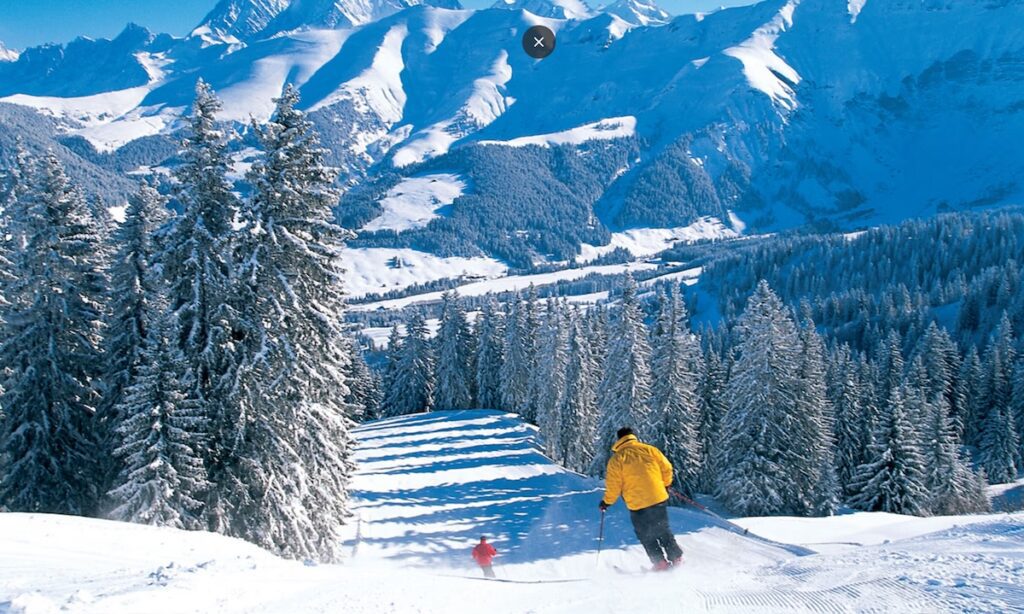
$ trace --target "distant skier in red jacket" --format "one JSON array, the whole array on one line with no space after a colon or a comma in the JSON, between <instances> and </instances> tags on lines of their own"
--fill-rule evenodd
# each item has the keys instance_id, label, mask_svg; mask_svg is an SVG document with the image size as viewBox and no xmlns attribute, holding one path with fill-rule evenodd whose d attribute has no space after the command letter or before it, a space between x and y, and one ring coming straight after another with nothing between
<instances>
[{"instance_id":1,"label":"distant skier in red jacket","mask_svg":"<svg viewBox=\"0 0 1024 614\"><path fill-rule=\"evenodd\" d=\"M475 546L472 552L472 556L480 566L486 578L496 578L492 566L492 560L497 554L495 548L487 542L486 536L482 536L479 543Z\"/></svg>"}]
</instances>

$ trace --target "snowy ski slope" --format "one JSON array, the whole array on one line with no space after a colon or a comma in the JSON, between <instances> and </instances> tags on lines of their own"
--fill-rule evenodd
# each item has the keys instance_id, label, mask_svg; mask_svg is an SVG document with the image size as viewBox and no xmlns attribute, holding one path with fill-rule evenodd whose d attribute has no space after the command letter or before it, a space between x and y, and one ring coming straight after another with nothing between
<instances>
[{"instance_id":1,"label":"snowy ski slope","mask_svg":"<svg viewBox=\"0 0 1024 614\"><path fill-rule=\"evenodd\" d=\"M330 612L659 612L1006 612L1024 609L1024 514L918 519L880 514L854 514L828 519L746 519L738 521L766 537L789 542L808 541L822 554L796 555L804 549L745 538L722 528L711 518L690 510L672 510L672 525L687 555L686 567L670 574L622 574L613 567L639 571L645 562L621 503L609 511L604 552L596 558L598 482L554 467L536 448L536 431L508 414L490 411L437 412L373 423L358 429L360 469L354 483L354 519L343 531L349 555L344 564L319 566L280 560L244 542L206 533L190 533L81 518L0 513L0 609L1 613ZM490 535L501 554L497 572L502 582L484 584L468 553L481 533Z\"/></svg>"}]
</instances>

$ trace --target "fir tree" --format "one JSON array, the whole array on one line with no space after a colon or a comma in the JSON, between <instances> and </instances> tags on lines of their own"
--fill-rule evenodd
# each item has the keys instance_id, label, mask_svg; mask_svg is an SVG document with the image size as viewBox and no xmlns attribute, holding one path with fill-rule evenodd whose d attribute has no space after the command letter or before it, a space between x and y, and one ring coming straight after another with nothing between
<instances>
[{"instance_id":1,"label":"fir tree","mask_svg":"<svg viewBox=\"0 0 1024 614\"><path fill-rule=\"evenodd\" d=\"M351 413L349 417L354 421L361 422L378 419L382 403L380 378L369 368L361 352L356 346L353 340L349 338L344 352L351 357L344 375L350 392L344 400L346 406Z\"/></svg>"},{"instance_id":2,"label":"fir tree","mask_svg":"<svg viewBox=\"0 0 1024 614\"><path fill-rule=\"evenodd\" d=\"M389 414L387 403L389 391L395 386L395 379L398 371L398 367L401 357L401 330L397 322L392 325L389 333L388 344L384 356L384 363L383 372L381 376L381 397L380 412L382 416Z\"/></svg>"},{"instance_id":3,"label":"fir tree","mask_svg":"<svg viewBox=\"0 0 1024 614\"><path fill-rule=\"evenodd\" d=\"M181 379L186 365L176 344L170 317L160 310L153 310L160 319L152 331L148 325L131 386L126 387L115 412L124 418L119 422L115 433L120 442L114 452L122 467L109 495L114 505L111 517L118 520L183 529L199 529L204 527L202 520L203 499L209 487L207 472L199 455L209 426L197 402L188 399Z\"/></svg>"},{"instance_id":4,"label":"fir tree","mask_svg":"<svg viewBox=\"0 0 1024 614\"><path fill-rule=\"evenodd\" d=\"M561 445L562 427L561 400L565 390L568 344L567 331L561 306L552 299L547 303L547 313L540 330L537 367L531 374L531 388L537 396L533 403L537 413L537 421L548 456L557 462L562 461L564 451Z\"/></svg>"},{"instance_id":5,"label":"fir tree","mask_svg":"<svg viewBox=\"0 0 1024 614\"><path fill-rule=\"evenodd\" d=\"M856 493L849 502L855 507L867 511L881 511L900 514L925 515L928 510L929 494L926 489L924 469L919 434L910 421L904 403L904 392L898 388L892 392L890 400L881 414L878 427L869 450L870 462L860 466L851 486L851 490Z\"/></svg>"},{"instance_id":6,"label":"fir tree","mask_svg":"<svg viewBox=\"0 0 1024 614\"><path fill-rule=\"evenodd\" d=\"M17 253L3 317L5 325L0 362L5 367L0 404L6 415L0 429L0 505L12 511L82 514L91 512L98 498L97 484L100 478L96 448L94 416L99 398L95 387L102 362L99 344L102 316L100 301L105 283L94 257L99 253L99 240L81 194L71 183L52 151L36 163L30 185L19 198L25 247Z\"/></svg>"},{"instance_id":7,"label":"fir tree","mask_svg":"<svg viewBox=\"0 0 1024 614\"><path fill-rule=\"evenodd\" d=\"M578 313L574 313L569 322L568 343L568 359L565 378L565 391L561 399L561 438L562 462L566 468L581 473L589 470L594 454L597 441L597 427L598 411L595 391L599 371L587 332L584 328Z\"/></svg>"},{"instance_id":8,"label":"fir tree","mask_svg":"<svg viewBox=\"0 0 1024 614\"><path fill-rule=\"evenodd\" d=\"M342 318L345 310L340 253L348 233L335 224L333 212L339 197L333 186L337 174L324 165L324 153L309 120L297 109L298 93L290 85L276 101L275 113L265 126L253 126L264 152L247 175L254 192L243 213L244 229L240 233L238 288L240 320L248 325L244 332L245 359L240 370L236 395L240 411L233 447L218 478L228 507L228 531L287 557L331 561L338 556L337 530L348 518L348 483L353 467L349 417L362 408L347 407L348 379L354 346L347 337Z\"/></svg>"},{"instance_id":9,"label":"fir tree","mask_svg":"<svg viewBox=\"0 0 1024 614\"><path fill-rule=\"evenodd\" d=\"M1002 320L989 345L984 365L986 410L982 423L979 460L987 475L989 482L995 484L1013 481L1021 464L1019 441L1012 408L1012 368L1016 355L1013 345L1012 326L1005 312Z\"/></svg>"},{"instance_id":10,"label":"fir tree","mask_svg":"<svg viewBox=\"0 0 1024 614\"><path fill-rule=\"evenodd\" d=\"M1011 399L1012 413L1017 430L1018 440L1022 447L1019 453L1020 458L1024 463L1024 360L1019 360L1013 374L1013 382Z\"/></svg>"},{"instance_id":11,"label":"fir tree","mask_svg":"<svg viewBox=\"0 0 1024 614\"><path fill-rule=\"evenodd\" d=\"M797 514L806 513L807 483L811 481L801 474L805 467L804 450L800 447L807 439L801 432L798 397L802 389L799 370L801 345L796 326L775 293L762 281L751 297L738 325L741 341L738 348L740 356L734 367L728 390L729 408L722 425L722 446L717 492L730 509L742 515Z\"/></svg>"},{"instance_id":12,"label":"fir tree","mask_svg":"<svg viewBox=\"0 0 1024 614\"><path fill-rule=\"evenodd\" d=\"M228 301L231 291L231 223L238 209L238 202L226 177L230 164L227 152L227 138L215 119L222 106L207 84L199 79L188 132L181 155L183 161L177 172L176 198L183 209L167 238L166 249L162 257L164 278L169 287L170 308L177 321L177 341L186 362L187 399L198 403L203 413L211 419L212 439L203 456L208 466L215 474L222 459L233 445L238 409L228 398L235 385L235 354L233 350L238 318Z\"/></svg>"},{"instance_id":13,"label":"fir tree","mask_svg":"<svg viewBox=\"0 0 1024 614\"><path fill-rule=\"evenodd\" d=\"M948 333L933 321L929 325L919 344L920 348L919 355L922 361L926 380L921 384L925 387L925 401L934 406L943 405L948 408L948 412L952 421L955 436L959 438L965 433L961 407L963 402L954 383L954 378L961 368L961 362L959 352Z\"/></svg>"},{"instance_id":14,"label":"fir tree","mask_svg":"<svg viewBox=\"0 0 1024 614\"><path fill-rule=\"evenodd\" d=\"M805 308L805 314L799 332L800 351L799 370L799 388L796 399L796 410L792 446L802 451L802 461L798 466L799 490L805 494L803 514L828 515L833 513L838 504L838 480L834 468L833 408L827 394L826 373L823 344L809 315L809 308Z\"/></svg>"},{"instance_id":15,"label":"fir tree","mask_svg":"<svg viewBox=\"0 0 1024 614\"><path fill-rule=\"evenodd\" d=\"M862 423L863 418L861 404L862 394L857 362L852 356L849 346L845 344L839 348L831 364L829 377L830 389L829 395L833 404L835 420L834 430L836 443L835 464L838 482L845 487L850 483L863 458Z\"/></svg>"},{"instance_id":16,"label":"fir tree","mask_svg":"<svg viewBox=\"0 0 1024 614\"><path fill-rule=\"evenodd\" d=\"M952 515L984 512L988 510L988 501L981 486L981 478L971 470L968 462L960 453L954 425L946 406L947 400L941 396L936 399L937 406L930 407L925 413L930 421L925 425L923 455L926 479L925 484L929 495L928 510L936 515ZM929 390L925 389L920 392L922 398L927 396Z\"/></svg>"},{"instance_id":17,"label":"fir tree","mask_svg":"<svg viewBox=\"0 0 1024 614\"><path fill-rule=\"evenodd\" d=\"M542 382L533 376L538 368L542 314L537 289L532 283L528 290L526 300L524 304L525 314L520 331L526 368L525 380L526 390L525 404L521 415L529 422L538 425L538 403L541 396L541 390Z\"/></svg>"},{"instance_id":18,"label":"fir tree","mask_svg":"<svg viewBox=\"0 0 1024 614\"><path fill-rule=\"evenodd\" d=\"M702 449L699 435L700 411L697 388L698 374L703 367L698 343L689 330L686 311L677 286L672 284L668 295L661 297L661 308L653 336L651 365L654 378L651 390L651 415L654 428L651 442L662 450L674 467L677 487L686 495L693 495L701 469Z\"/></svg>"},{"instance_id":19,"label":"fir tree","mask_svg":"<svg viewBox=\"0 0 1024 614\"><path fill-rule=\"evenodd\" d=\"M407 325L407 333L398 351L398 361L395 365L392 384L386 393L384 408L387 416L397 416L430 411L434 408L434 360L425 320L421 314L415 314Z\"/></svg>"},{"instance_id":20,"label":"fir tree","mask_svg":"<svg viewBox=\"0 0 1024 614\"><path fill-rule=\"evenodd\" d=\"M440 323L437 337L436 368L434 406L439 409L468 409L472 404L470 372L470 331L465 312L460 303L457 293L446 292L442 296L442 307Z\"/></svg>"},{"instance_id":21,"label":"fir tree","mask_svg":"<svg viewBox=\"0 0 1024 614\"><path fill-rule=\"evenodd\" d=\"M107 332L105 339L105 358L104 395L98 416L101 422L101 449L111 452L118 444L117 428L124 417L118 410L127 387L134 381L148 333L148 323L160 314L155 313L154 303L160 290L159 280L154 272L157 250L153 236L155 229L167 220L166 199L159 193L155 184L143 183L136 194L129 199L124 222L113 232L113 242L116 247L110 263L108 299L109 310ZM107 479L113 478L118 465L112 464Z\"/></svg>"},{"instance_id":22,"label":"fir tree","mask_svg":"<svg viewBox=\"0 0 1024 614\"><path fill-rule=\"evenodd\" d=\"M883 342L879 343L876 350L877 377L876 388L877 392L876 401L879 406L883 406L890 402L891 397L900 386L903 380L905 363L902 350L902 339L897 331L892 330Z\"/></svg>"},{"instance_id":23,"label":"fir tree","mask_svg":"<svg viewBox=\"0 0 1024 614\"><path fill-rule=\"evenodd\" d=\"M503 409L516 413L529 421L530 405L529 393L530 379L533 368L532 361L534 356L532 346L533 340L528 333L528 308L520 296L516 296L515 300L509 305L506 317L505 338L504 342L505 354L500 373L500 392Z\"/></svg>"},{"instance_id":24,"label":"fir tree","mask_svg":"<svg viewBox=\"0 0 1024 614\"><path fill-rule=\"evenodd\" d=\"M983 366L976 348L972 346L968 351L966 356L962 363L958 379L959 394L963 399L963 407L962 411L964 427L964 443L969 446L976 447L980 445L985 415L985 380Z\"/></svg>"},{"instance_id":25,"label":"fir tree","mask_svg":"<svg viewBox=\"0 0 1024 614\"><path fill-rule=\"evenodd\" d=\"M476 407L495 409L502 407L501 396L501 372L504 355L503 341L505 333L503 319L499 312L496 300L492 296L485 304L476 324L476 371L475 375L477 396Z\"/></svg>"},{"instance_id":26,"label":"fir tree","mask_svg":"<svg viewBox=\"0 0 1024 614\"><path fill-rule=\"evenodd\" d=\"M727 396L728 372L717 351L710 348L705 355L704 366L698 386L699 418L698 433L702 454L701 471L698 488L702 492L712 491L717 480L718 457L721 453L720 439L721 435L721 423L728 410Z\"/></svg>"},{"instance_id":27,"label":"fir tree","mask_svg":"<svg viewBox=\"0 0 1024 614\"><path fill-rule=\"evenodd\" d=\"M591 471L594 476L603 474L618 429L627 426L632 426L641 438L648 438L653 430L649 410L651 377L649 368L650 350L647 331L637 296L637 285L631 274L627 272L624 278L620 308L608 341L608 353L598 391L598 403L602 413L599 425L600 446L597 451Z\"/></svg>"}]
</instances>

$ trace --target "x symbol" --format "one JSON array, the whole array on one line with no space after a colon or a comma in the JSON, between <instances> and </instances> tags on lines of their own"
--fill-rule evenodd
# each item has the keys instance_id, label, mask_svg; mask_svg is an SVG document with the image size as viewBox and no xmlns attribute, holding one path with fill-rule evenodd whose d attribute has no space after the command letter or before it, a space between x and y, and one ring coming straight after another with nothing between
<instances>
[{"instance_id":1,"label":"x symbol","mask_svg":"<svg viewBox=\"0 0 1024 614\"><path fill-rule=\"evenodd\" d=\"M534 37L534 48L539 47L544 47L544 37L539 37L541 38Z\"/></svg>"}]
</instances>

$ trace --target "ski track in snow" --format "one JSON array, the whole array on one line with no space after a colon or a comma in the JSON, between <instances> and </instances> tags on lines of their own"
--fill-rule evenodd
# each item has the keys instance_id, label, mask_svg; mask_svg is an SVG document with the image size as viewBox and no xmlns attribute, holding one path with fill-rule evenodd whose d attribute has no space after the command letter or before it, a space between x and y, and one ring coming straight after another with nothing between
<instances>
[{"instance_id":1,"label":"ski track in snow","mask_svg":"<svg viewBox=\"0 0 1024 614\"><path fill-rule=\"evenodd\" d=\"M201 532L190 533L91 519L29 514L0 514L0 612L26 614L54 613L269 612L295 613L460 612L514 613L605 612L1006 612L1024 609L1024 514L917 519L884 514L853 514L825 519L774 518L737 520L770 538L791 541L840 535L862 540L869 545L836 547L825 553L802 556L719 529L711 518L690 509L671 509L671 523L686 554L686 566L671 573L620 574L614 568L642 570L647 564L621 502L607 512L604 551L596 558L599 482L553 466L537 447L537 430L509 415L491 411L459 411L416 415L367 424L357 430L359 468L352 483L354 520L342 530L347 559L340 565L312 565L278 559L245 542ZM484 585L468 554L480 534L488 534L498 549L497 581Z\"/></svg>"}]
</instances>

